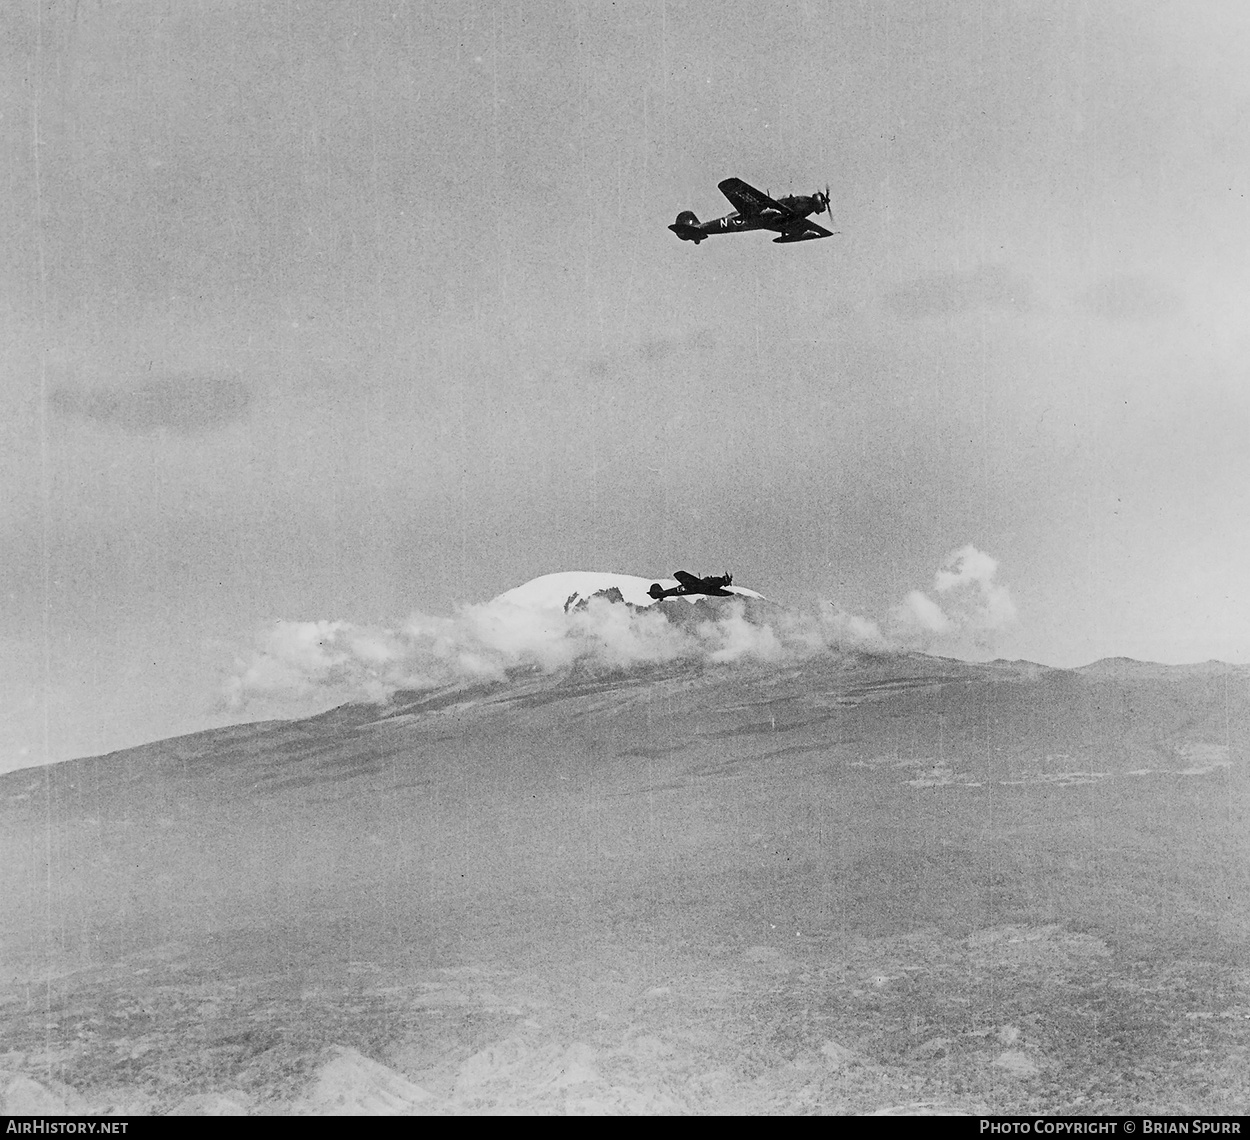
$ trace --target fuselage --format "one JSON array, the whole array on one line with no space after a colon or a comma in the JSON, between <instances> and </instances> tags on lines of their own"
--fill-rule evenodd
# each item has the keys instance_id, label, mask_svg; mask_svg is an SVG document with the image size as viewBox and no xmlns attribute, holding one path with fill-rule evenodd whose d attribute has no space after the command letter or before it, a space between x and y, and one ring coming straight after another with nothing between
<instances>
[{"instance_id":1,"label":"fuselage","mask_svg":"<svg viewBox=\"0 0 1250 1140\"><path fill-rule=\"evenodd\" d=\"M685 212L668 228L684 240L700 241L706 237L727 233L767 230L784 233L787 226L824 209L825 205L818 196L795 195L777 199L777 204L784 208L784 212L768 206L754 214L744 215L736 211L719 218L701 222L691 212Z\"/></svg>"}]
</instances>

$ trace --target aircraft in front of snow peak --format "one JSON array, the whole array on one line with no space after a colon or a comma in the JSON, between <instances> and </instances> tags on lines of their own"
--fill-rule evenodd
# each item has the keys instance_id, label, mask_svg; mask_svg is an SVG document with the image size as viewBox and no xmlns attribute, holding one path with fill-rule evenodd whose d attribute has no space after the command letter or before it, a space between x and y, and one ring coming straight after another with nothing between
<instances>
[{"instance_id":1,"label":"aircraft in front of snow peak","mask_svg":"<svg viewBox=\"0 0 1250 1140\"><path fill-rule=\"evenodd\" d=\"M683 570L675 571L674 578L678 581L678 586L665 590L659 583L652 583L647 594L656 601L672 596L680 596L698 594L721 597L735 596L726 588L732 584L732 574L701 578Z\"/></svg>"},{"instance_id":2,"label":"aircraft in front of snow peak","mask_svg":"<svg viewBox=\"0 0 1250 1140\"><path fill-rule=\"evenodd\" d=\"M827 211L832 222L829 190L828 185L823 193L818 190L809 196L801 195L789 196L775 200L737 178L729 178L719 183L718 187L737 211L719 219L701 222L692 211L683 211L668 228L684 241L700 242L711 235L763 229L778 232L781 236L774 239L774 243L788 243L834 236L832 232L808 219L808 215Z\"/></svg>"}]
</instances>

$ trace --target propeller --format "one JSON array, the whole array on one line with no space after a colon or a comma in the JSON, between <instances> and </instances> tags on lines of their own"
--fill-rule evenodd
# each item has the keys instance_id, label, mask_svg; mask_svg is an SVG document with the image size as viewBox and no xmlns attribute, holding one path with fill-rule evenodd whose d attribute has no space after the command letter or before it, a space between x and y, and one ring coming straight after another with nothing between
<instances>
[{"instance_id":1,"label":"propeller","mask_svg":"<svg viewBox=\"0 0 1250 1140\"><path fill-rule=\"evenodd\" d=\"M828 214L831 224L833 220L831 208L830 189L829 185L827 184L824 192L823 199L825 210Z\"/></svg>"}]
</instances>

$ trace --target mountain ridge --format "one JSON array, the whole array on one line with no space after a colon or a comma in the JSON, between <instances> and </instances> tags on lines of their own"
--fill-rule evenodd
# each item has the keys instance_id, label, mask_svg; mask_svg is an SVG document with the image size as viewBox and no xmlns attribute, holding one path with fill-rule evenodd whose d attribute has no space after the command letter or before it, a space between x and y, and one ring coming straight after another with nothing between
<instances>
[{"instance_id":1,"label":"mountain ridge","mask_svg":"<svg viewBox=\"0 0 1250 1140\"><path fill-rule=\"evenodd\" d=\"M1250 686L1232 675L1174 672L1103 676L912 654L821 653L799 659L687 660L609 670L522 671L505 678L344 705L308 719L239 725L0 777L0 1031L6 1042L1 1105L64 1104L84 1113L237 1112L241 1113L900 1112L925 1104L960 1113L1140 1112L1237 1113L1245 1110L1250 910Z\"/></svg>"}]
</instances>

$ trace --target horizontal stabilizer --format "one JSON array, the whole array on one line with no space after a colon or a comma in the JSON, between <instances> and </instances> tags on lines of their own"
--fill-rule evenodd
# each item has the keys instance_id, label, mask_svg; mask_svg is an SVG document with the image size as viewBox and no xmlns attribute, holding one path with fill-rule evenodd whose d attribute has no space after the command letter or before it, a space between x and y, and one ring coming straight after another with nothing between
<instances>
[{"instance_id":1,"label":"horizontal stabilizer","mask_svg":"<svg viewBox=\"0 0 1250 1140\"><path fill-rule=\"evenodd\" d=\"M680 238L685 241L693 241L697 243L701 242L707 235L701 230L691 225L680 223L675 223L667 227Z\"/></svg>"}]
</instances>

